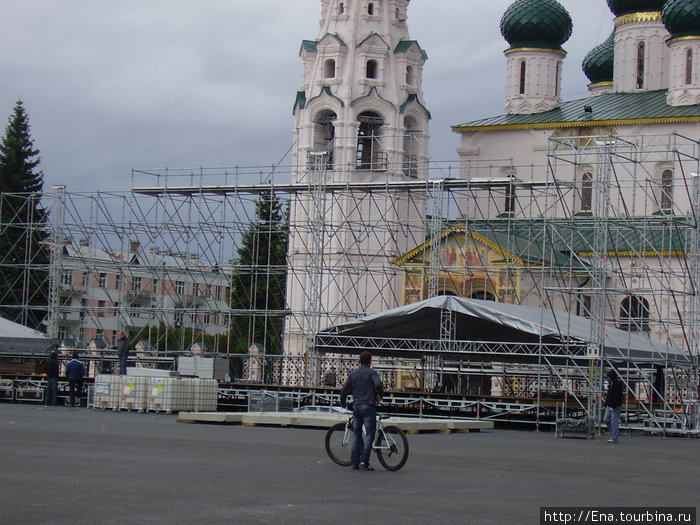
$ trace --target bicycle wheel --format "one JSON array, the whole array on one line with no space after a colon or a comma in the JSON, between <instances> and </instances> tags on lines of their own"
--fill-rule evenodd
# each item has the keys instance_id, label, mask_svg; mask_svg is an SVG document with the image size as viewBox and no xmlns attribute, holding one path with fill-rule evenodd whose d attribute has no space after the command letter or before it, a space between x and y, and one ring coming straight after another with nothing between
<instances>
[{"instance_id":1,"label":"bicycle wheel","mask_svg":"<svg viewBox=\"0 0 700 525\"><path fill-rule=\"evenodd\" d=\"M395 426L388 426L383 428L383 432L379 432L377 443L380 448L376 450L379 461L385 469L392 471L396 471L402 468L405 464L407 460L409 452L409 447L407 438L404 432Z\"/></svg>"},{"instance_id":2,"label":"bicycle wheel","mask_svg":"<svg viewBox=\"0 0 700 525\"><path fill-rule=\"evenodd\" d=\"M351 466L352 437L353 437L352 429L348 428L346 434L347 423L337 423L327 431L325 439L325 446L328 456L336 463L342 466Z\"/></svg>"}]
</instances>

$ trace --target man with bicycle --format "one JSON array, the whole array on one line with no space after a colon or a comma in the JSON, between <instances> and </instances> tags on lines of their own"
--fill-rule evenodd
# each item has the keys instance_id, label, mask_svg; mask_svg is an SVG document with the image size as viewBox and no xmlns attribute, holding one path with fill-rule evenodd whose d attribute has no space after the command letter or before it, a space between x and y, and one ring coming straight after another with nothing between
<instances>
[{"instance_id":1,"label":"man with bicycle","mask_svg":"<svg viewBox=\"0 0 700 525\"><path fill-rule=\"evenodd\" d=\"M350 373L340 392L340 405L345 408L348 395L353 395L353 440L351 452L352 470L362 470L371 471L375 469L370 466L369 460L376 431L376 404L383 394L383 386L378 374L371 366L372 354L368 351L363 351L360 355L360 366ZM361 431L364 425L366 435L364 439Z\"/></svg>"}]
</instances>

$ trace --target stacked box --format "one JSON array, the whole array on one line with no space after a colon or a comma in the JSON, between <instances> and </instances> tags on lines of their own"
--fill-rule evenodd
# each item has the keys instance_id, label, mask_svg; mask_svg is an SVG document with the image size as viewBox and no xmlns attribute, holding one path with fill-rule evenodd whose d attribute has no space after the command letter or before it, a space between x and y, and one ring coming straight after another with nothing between
<instances>
[{"instance_id":1,"label":"stacked box","mask_svg":"<svg viewBox=\"0 0 700 525\"><path fill-rule=\"evenodd\" d=\"M173 380L170 378L154 377L150 377L148 381L147 411L164 411L169 413L173 410L172 390L169 386L169 382Z\"/></svg>"},{"instance_id":2,"label":"stacked box","mask_svg":"<svg viewBox=\"0 0 700 525\"><path fill-rule=\"evenodd\" d=\"M216 380L210 379L201 379L195 381L194 388L194 396L192 409L196 411L216 411L218 399L218 384Z\"/></svg>"},{"instance_id":3,"label":"stacked box","mask_svg":"<svg viewBox=\"0 0 700 525\"><path fill-rule=\"evenodd\" d=\"M177 410L191 410L193 406L194 398L195 383L199 381L198 379L185 378L177 379Z\"/></svg>"},{"instance_id":4,"label":"stacked box","mask_svg":"<svg viewBox=\"0 0 700 525\"><path fill-rule=\"evenodd\" d=\"M94 408L118 410L119 405L119 400L121 384L121 376L108 374L99 374L95 376L94 391Z\"/></svg>"},{"instance_id":5,"label":"stacked box","mask_svg":"<svg viewBox=\"0 0 700 525\"><path fill-rule=\"evenodd\" d=\"M148 378L144 377L122 375L121 378L121 390L119 400L119 409L145 411L147 408Z\"/></svg>"},{"instance_id":6,"label":"stacked box","mask_svg":"<svg viewBox=\"0 0 700 525\"><path fill-rule=\"evenodd\" d=\"M150 377L148 383L147 410L152 411L169 413L175 411L197 410L204 411L215 411L218 399L218 384L216 380L207 380L191 378L172 378Z\"/></svg>"}]
</instances>

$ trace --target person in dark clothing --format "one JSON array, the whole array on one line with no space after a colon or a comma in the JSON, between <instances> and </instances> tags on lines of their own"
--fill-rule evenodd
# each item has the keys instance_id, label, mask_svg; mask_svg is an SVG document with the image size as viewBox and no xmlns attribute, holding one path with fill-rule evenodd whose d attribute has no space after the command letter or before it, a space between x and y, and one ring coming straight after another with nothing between
<instances>
[{"instance_id":1,"label":"person in dark clothing","mask_svg":"<svg viewBox=\"0 0 700 525\"><path fill-rule=\"evenodd\" d=\"M51 351L49 357L46 361L46 369L47 385L45 397L45 406L56 406L58 403L58 382L59 372L58 353L55 351Z\"/></svg>"},{"instance_id":2,"label":"person in dark clothing","mask_svg":"<svg viewBox=\"0 0 700 525\"><path fill-rule=\"evenodd\" d=\"M77 393L78 401L78 405L80 405L80 399L82 396L83 379L85 374L85 368L83 363L79 359L79 351L74 351L72 360L67 365L65 374L69 384L70 400L70 405L75 406L76 391Z\"/></svg>"},{"instance_id":3,"label":"person in dark clothing","mask_svg":"<svg viewBox=\"0 0 700 525\"><path fill-rule=\"evenodd\" d=\"M118 339L117 348L117 356L118 354L120 368L119 373L121 375L126 375L127 371L127 363L129 354L130 340L122 330L117 335Z\"/></svg>"},{"instance_id":4,"label":"person in dark clothing","mask_svg":"<svg viewBox=\"0 0 700 525\"><path fill-rule=\"evenodd\" d=\"M383 386L378 374L371 366L372 354L367 351L360 353L360 367L352 371L341 389L340 396L341 406L346 407L348 394L353 396L353 441L351 451L352 470L365 470L370 471L375 470L370 465L369 461L376 430L376 402L383 394ZM365 436L363 440L362 429L364 425L365 431Z\"/></svg>"},{"instance_id":5,"label":"person in dark clothing","mask_svg":"<svg viewBox=\"0 0 700 525\"><path fill-rule=\"evenodd\" d=\"M330 387L336 387L337 379L337 375L334 367L331 367L329 371L325 374L324 379L324 385Z\"/></svg>"},{"instance_id":6,"label":"person in dark clothing","mask_svg":"<svg viewBox=\"0 0 700 525\"><path fill-rule=\"evenodd\" d=\"M607 375L609 380L609 384L604 404L605 408L605 414L603 420L607 427L610 433L610 437L607 443L617 443L619 435L619 427L621 411L621 407L623 398L623 383L619 379L615 371L611 369Z\"/></svg>"}]
</instances>

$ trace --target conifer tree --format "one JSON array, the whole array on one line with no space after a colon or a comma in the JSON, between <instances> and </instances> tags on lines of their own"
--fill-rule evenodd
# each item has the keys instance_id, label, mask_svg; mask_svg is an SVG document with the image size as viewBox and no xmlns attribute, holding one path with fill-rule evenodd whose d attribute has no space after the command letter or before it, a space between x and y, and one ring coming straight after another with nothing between
<instances>
[{"instance_id":1,"label":"conifer tree","mask_svg":"<svg viewBox=\"0 0 700 525\"><path fill-rule=\"evenodd\" d=\"M286 261L288 226L287 221L287 213L275 195L269 192L264 192L256 203L255 219L248 231L244 233L235 266L231 291L230 304L232 311L232 318L230 330L232 352L245 355L252 344L256 344L268 354L281 354L286 290ZM266 367L269 381L270 367Z\"/></svg>"},{"instance_id":2,"label":"conifer tree","mask_svg":"<svg viewBox=\"0 0 700 525\"><path fill-rule=\"evenodd\" d=\"M35 148L31 135L28 115L20 99L15 106L0 144L0 315L36 329L43 328L42 323L46 315L48 296L48 256L44 241L46 237L46 213L40 206L41 193L43 189L43 173L38 168L40 163L39 150Z\"/></svg>"}]
</instances>

